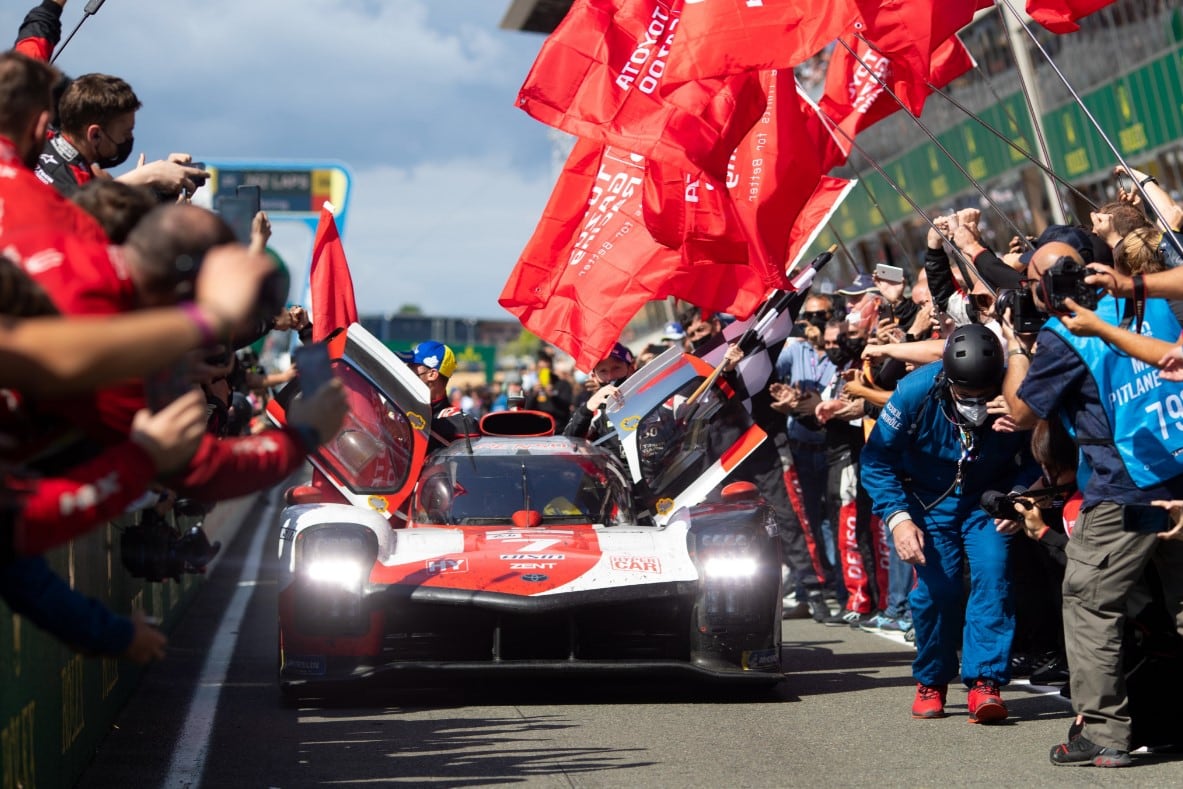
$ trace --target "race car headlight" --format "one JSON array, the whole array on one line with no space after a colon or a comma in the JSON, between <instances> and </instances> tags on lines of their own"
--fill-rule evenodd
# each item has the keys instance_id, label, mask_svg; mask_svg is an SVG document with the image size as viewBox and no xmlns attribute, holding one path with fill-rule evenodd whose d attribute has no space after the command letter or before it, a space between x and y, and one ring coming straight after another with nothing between
<instances>
[{"instance_id":1,"label":"race car headlight","mask_svg":"<svg viewBox=\"0 0 1183 789\"><path fill-rule=\"evenodd\" d=\"M378 553L377 536L371 531L363 527L350 525L331 525L306 529L298 535L296 550L296 572L313 582L349 590L359 589L367 579Z\"/></svg>"},{"instance_id":2,"label":"race car headlight","mask_svg":"<svg viewBox=\"0 0 1183 789\"><path fill-rule=\"evenodd\" d=\"M336 585L346 589L354 589L360 586L366 575L366 568L356 561L348 559L322 559L312 561L307 564L305 572L309 579L319 583Z\"/></svg>"},{"instance_id":3,"label":"race car headlight","mask_svg":"<svg viewBox=\"0 0 1183 789\"><path fill-rule=\"evenodd\" d=\"M751 557L739 556L735 557L718 556L707 559L702 566L706 577L713 579L733 579L750 578L756 574L758 567L757 561Z\"/></svg>"}]
</instances>

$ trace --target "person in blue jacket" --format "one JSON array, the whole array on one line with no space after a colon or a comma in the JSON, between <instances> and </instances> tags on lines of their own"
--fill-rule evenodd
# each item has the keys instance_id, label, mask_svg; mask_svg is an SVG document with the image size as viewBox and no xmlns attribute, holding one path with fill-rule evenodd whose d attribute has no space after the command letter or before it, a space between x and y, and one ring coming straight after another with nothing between
<instances>
[{"instance_id":1,"label":"person in blue jacket","mask_svg":"<svg viewBox=\"0 0 1183 789\"><path fill-rule=\"evenodd\" d=\"M998 688L1009 681L1009 660L1014 630L1014 615L1008 557L1009 534L996 528L993 518L978 506L983 492L990 490L1010 491L1016 483L1027 483L1039 475L1029 451L1029 432L1016 432L987 405L1000 396L1006 362L1000 340L991 330L977 323L957 327L947 340L942 359L918 369L901 380L872 431L862 454L863 483L874 503L874 510L891 530L899 557L917 568L917 584L910 597L918 651L912 667L917 686L912 712L914 718L944 718L948 683L959 674L970 689L968 703L971 722L994 723L1009 715ZM963 589L963 565L968 561L971 583L967 601Z\"/></svg>"}]
</instances>

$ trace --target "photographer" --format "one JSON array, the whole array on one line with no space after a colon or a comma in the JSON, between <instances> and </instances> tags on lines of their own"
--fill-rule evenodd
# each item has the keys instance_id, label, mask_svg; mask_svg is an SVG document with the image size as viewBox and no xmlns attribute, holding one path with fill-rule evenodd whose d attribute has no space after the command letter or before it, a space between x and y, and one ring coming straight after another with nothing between
<instances>
[{"instance_id":1,"label":"photographer","mask_svg":"<svg viewBox=\"0 0 1183 789\"><path fill-rule=\"evenodd\" d=\"M215 247L232 241L232 233L222 220L204 209L186 205L158 207L136 225L125 246L115 252L62 241L69 252L59 266L36 270L34 276L62 311L68 314L117 314L144 306L173 304L193 291L192 278L199 272L205 255ZM170 482L186 497L213 500L243 495L279 481L299 465L309 449L304 435L324 440L336 432L332 416L343 417L344 397L338 386L317 394L324 406L302 434L296 425L259 436L220 440L206 436L192 462ZM57 427L42 432L49 440L69 426L84 432L90 441L105 445L124 440L134 414L146 404L143 381L104 389L93 397L62 403L43 403L45 417L56 418ZM37 238L6 232L3 239L30 256L39 250ZM282 297L269 291L255 309L256 314L278 314ZM212 326L205 337L212 345L218 338ZM118 264L110 256L122 253Z\"/></svg>"},{"instance_id":2,"label":"photographer","mask_svg":"<svg viewBox=\"0 0 1183 789\"><path fill-rule=\"evenodd\" d=\"M1072 313L1059 318L1074 335L1085 337L1098 337L1119 350L1144 362L1158 366L1177 348L1177 343L1129 330L1122 325L1114 325L1103 320L1094 312L1071 301ZM1164 239L1161 232L1149 227L1142 227L1132 231L1117 244L1113 271L1144 282L1146 276L1167 270L1162 258ZM1176 321L1183 324L1183 299L1171 299L1167 302ZM1146 300L1146 289L1143 284L1141 299L1144 308ZM1134 311L1140 308L1136 298L1131 296Z\"/></svg>"},{"instance_id":3,"label":"photographer","mask_svg":"<svg viewBox=\"0 0 1183 789\"><path fill-rule=\"evenodd\" d=\"M1063 643L1063 629L1061 588L1066 560L1065 548L1080 510L1082 497L1075 483L1077 468L1077 446L1060 423L1040 420L1031 433L1031 449L1043 472L1042 477L1025 490L1004 494L993 491L983 496L982 507L995 516L998 530L1008 532L1021 530L1028 539L1012 542L1012 560L1016 591L1016 637L1011 662L1013 676L1029 676L1033 684L1050 684L1067 681L1068 665Z\"/></svg>"},{"instance_id":4,"label":"photographer","mask_svg":"<svg viewBox=\"0 0 1183 789\"><path fill-rule=\"evenodd\" d=\"M1041 245L1030 258L1028 273L1037 305L1054 314L1037 336L1033 353L1030 339L1011 333L1008 339L1015 341L1003 388L1015 422L1021 427L1032 427L1038 419L1067 420L1082 451L1083 510L1068 544L1063 596L1066 651L1070 666L1073 708L1085 719L1082 733L1051 749L1052 763L1115 767L1130 765L1131 727L1122 662L1122 629L1130 593L1153 559L1159 566L1166 599L1171 602L1177 625L1183 626L1183 545L1156 539L1139 518L1144 504L1183 497L1183 475L1174 454L1181 438L1173 422L1158 422L1165 398L1173 395L1157 383L1157 372L1142 370L1099 338L1074 336L1057 316L1073 310L1087 294L1087 284L1098 275L1080 276L1093 243L1086 236L1075 246L1059 241ZM1178 337L1180 327L1162 301L1145 301L1144 327L1156 336ZM1106 323L1119 323L1124 313L1115 298L1105 296L1097 305L1097 313Z\"/></svg>"}]
</instances>

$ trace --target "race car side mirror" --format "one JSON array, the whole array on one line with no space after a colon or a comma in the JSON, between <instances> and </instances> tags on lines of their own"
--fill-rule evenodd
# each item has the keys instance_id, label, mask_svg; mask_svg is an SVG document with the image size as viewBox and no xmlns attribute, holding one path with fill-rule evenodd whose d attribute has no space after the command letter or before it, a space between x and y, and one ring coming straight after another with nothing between
<instances>
[{"instance_id":1,"label":"race car side mirror","mask_svg":"<svg viewBox=\"0 0 1183 789\"><path fill-rule=\"evenodd\" d=\"M512 517L513 525L518 528L533 528L541 525L543 518L542 513L536 510L518 510L513 513Z\"/></svg>"},{"instance_id":2,"label":"race car side mirror","mask_svg":"<svg viewBox=\"0 0 1183 789\"><path fill-rule=\"evenodd\" d=\"M759 498L759 494L756 487L753 483L746 481L737 481L724 486L721 492L722 500L727 503L732 503L753 501Z\"/></svg>"}]
</instances>

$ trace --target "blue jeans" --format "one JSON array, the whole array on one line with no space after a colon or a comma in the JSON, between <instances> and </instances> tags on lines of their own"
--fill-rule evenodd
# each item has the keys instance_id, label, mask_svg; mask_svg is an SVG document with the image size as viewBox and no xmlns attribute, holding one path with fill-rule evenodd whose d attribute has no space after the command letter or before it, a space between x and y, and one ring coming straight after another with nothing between
<instances>
[{"instance_id":1,"label":"blue jeans","mask_svg":"<svg viewBox=\"0 0 1183 789\"><path fill-rule=\"evenodd\" d=\"M923 523L925 564L916 566L918 582L910 597L918 653L913 664L913 675L918 682L932 686L947 685L958 673L957 647L962 649L960 673L967 686L980 677L1004 684L1009 681L1009 659L1014 633L1014 610L1009 573L1008 546L1010 536L997 532L991 518L979 510L962 520L939 514ZM963 566L967 559L970 571L970 589L968 601L964 603Z\"/></svg>"}]
</instances>

